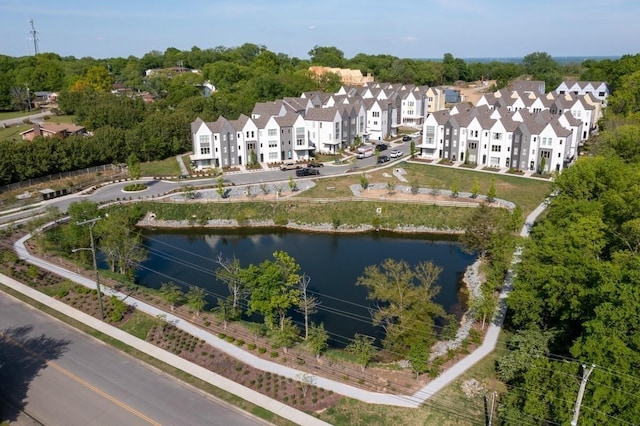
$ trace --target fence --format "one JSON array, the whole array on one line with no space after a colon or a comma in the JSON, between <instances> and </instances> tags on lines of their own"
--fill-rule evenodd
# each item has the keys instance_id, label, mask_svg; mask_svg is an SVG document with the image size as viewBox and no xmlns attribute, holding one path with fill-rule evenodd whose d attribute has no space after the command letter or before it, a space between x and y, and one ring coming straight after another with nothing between
<instances>
[{"instance_id":1,"label":"fence","mask_svg":"<svg viewBox=\"0 0 640 426\"><path fill-rule=\"evenodd\" d=\"M23 181L6 185L0 187L0 193L31 187L31 186L59 180L65 178L69 178L89 174L109 171L114 170L119 170L120 166L109 164L71 171L62 172L38 178L30 179Z\"/></svg>"}]
</instances>

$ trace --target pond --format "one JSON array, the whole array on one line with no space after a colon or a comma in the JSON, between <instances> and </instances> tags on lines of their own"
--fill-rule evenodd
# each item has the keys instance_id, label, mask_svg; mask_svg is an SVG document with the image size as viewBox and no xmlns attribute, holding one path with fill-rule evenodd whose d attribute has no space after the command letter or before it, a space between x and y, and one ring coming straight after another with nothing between
<instances>
[{"instance_id":1,"label":"pond","mask_svg":"<svg viewBox=\"0 0 640 426\"><path fill-rule=\"evenodd\" d=\"M388 258L407 261L412 266L423 261L431 261L443 269L438 282L441 290L436 299L449 313L461 314L465 309L466 298L463 289L462 277L466 268L473 263L475 256L464 253L459 243L443 240L444 236L422 235L404 235L380 233L352 234L324 234L254 229L250 231L172 230L144 230L144 244L150 255L137 272L136 278L139 283L157 289L165 282L172 281L187 290L190 284L205 288L209 294L207 310L216 305L216 297L225 297L229 294L226 285L215 280L215 270L219 267L214 261L220 253L225 258L238 257L242 267L273 259L272 253L278 250L286 251L301 267L300 272L310 276L310 290L321 302L318 312L310 319L317 323L323 322L331 338L330 345L340 347L345 346L356 332L383 338L382 331L372 325L368 307L373 304L367 297L367 288L354 285L367 265L376 265ZM295 322L302 323L301 315L291 312Z\"/></svg>"}]
</instances>

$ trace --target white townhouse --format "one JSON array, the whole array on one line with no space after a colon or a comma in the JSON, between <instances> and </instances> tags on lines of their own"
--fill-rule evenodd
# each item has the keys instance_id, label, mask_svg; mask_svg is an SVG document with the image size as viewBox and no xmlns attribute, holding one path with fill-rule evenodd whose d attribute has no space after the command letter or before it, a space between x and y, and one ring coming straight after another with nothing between
<instances>
[{"instance_id":1,"label":"white townhouse","mask_svg":"<svg viewBox=\"0 0 640 426\"><path fill-rule=\"evenodd\" d=\"M400 122L402 125L415 126L422 126L427 108L427 99L425 94L417 87L410 90L400 92L401 101L400 114Z\"/></svg>"},{"instance_id":2,"label":"white townhouse","mask_svg":"<svg viewBox=\"0 0 640 426\"><path fill-rule=\"evenodd\" d=\"M578 97L574 103L570 105L570 110L572 115L583 123L582 130L582 134L579 135L581 141L586 141L590 137L591 133L596 127L598 119L595 116L595 107L585 101L584 97Z\"/></svg>"},{"instance_id":3,"label":"white townhouse","mask_svg":"<svg viewBox=\"0 0 640 426\"><path fill-rule=\"evenodd\" d=\"M238 165L238 145L236 139L237 134L231 123L223 117L219 117L215 122L204 123L199 117L191 124L193 154L189 157L196 169L201 170L205 168L218 167L224 168Z\"/></svg>"},{"instance_id":4,"label":"white townhouse","mask_svg":"<svg viewBox=\"0 0 640 426\"><path fill-rule=\"evenodd\" d=\"M609 97L610 91L606 82L596 81L564 81L556 88L555 92L561 95L570 93L575 95L582 96L590 94L592 98L599 101L604 106L606 106L608 95Z\"/></svg>"},{"instance_id":5,"label":"white townhouse","mask_svg":"<svg viewBox=\"0 0 640 426\"><path fill-rule=\"evenodd\" d=\"M334 107L328 108L313 108L308 110L305 117L305 122L309 144L313 144L319 152L330 153L337 153L343 148L341 132L342 128L342 119L339 109Z\"/></svg>"},{"instance_id":6,"label":"white townhouse","mask_svg":"<svg viewBox=\"0 0 640 426\"><path fill-rule=\"evenodd\" d=\"M239 118L230 122L236 132L236 140L238 147L238 164L241 165L249 164L254 160L261 163L262 154L259 148L258 133L258 127L252 119L242 113Z\"/></svg>"}]
</instances>

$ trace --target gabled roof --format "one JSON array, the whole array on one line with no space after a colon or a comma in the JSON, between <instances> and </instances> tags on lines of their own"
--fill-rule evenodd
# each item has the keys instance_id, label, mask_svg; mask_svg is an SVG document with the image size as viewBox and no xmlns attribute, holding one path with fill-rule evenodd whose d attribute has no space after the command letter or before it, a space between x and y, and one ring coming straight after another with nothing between
<instances>
[{"instance_id":1,"label":"gabled roof","mask_svg":"<svg viewBox=\"0 0 640 426\"><path fill-rule=\"evenodd\" d=\"M298 119L301 116L297 113L293 112L287 112L284 116L280 116L274 117L275 121L277 122L280 127L292 127Z\"/></svg>"},{"instance_id":2,"label":"gabled roof","mask_svg":"<svg viewBox=\"0 0 640 426\"><path fill-rule=\"evenodd\" d=\"M336 116L339 112L338 108L334 107L330 107L328 108L312 108L308 110L305 119L309 121L313 121L334 122Z\"/></svg>"}]
</instances>

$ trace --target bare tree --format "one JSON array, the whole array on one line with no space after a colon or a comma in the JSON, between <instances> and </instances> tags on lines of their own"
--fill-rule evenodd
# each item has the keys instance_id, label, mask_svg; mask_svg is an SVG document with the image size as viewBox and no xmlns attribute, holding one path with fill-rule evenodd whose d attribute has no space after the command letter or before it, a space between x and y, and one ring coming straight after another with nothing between
<instances>
[{"instance_id":1,"label":"bare tree","mask_svg":"<svg viewBox=\"0 0 640 426\"><path fill-rule=\"evenodd\" d=\"M231 307L233 311L231 318L237 316L241 313L239 304L241 299L247 296L249 292L248 287L242 278L242 270L240 262L237 258L224 258L220 253L215 261L220 266L216 271L216 278L225 283L228 287L231 299Z\"/></svg>"},{"instance_id":2,"label":"bare tree","mask_svg":"<svg viewBox=\"0 0 640 426\"><path fill-rule=\"evenodd\" d=\"M300 296L299 303L299 312L303 314L304 318L305 334L305 340L307 340L309 336L309 316L317 312L317 308L322 303L314 296L309 294L309 290L308 290L311 279L305 272L302 276L299 281Z\"/></svg>"}]
</instances>

